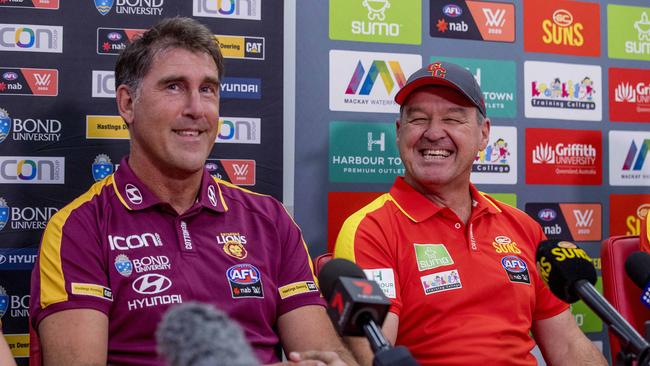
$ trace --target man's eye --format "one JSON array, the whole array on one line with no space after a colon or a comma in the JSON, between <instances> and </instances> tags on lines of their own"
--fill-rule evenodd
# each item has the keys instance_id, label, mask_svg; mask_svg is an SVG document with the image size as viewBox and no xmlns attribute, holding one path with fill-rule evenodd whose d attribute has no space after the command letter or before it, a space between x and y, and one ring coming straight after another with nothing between
<instances>
[{"instance_id":1,"label":"man's eye","mask_svg":"<svg viewBox=\"0 0 650 366\"><path fill-rule=\"evenodd\" d=\"M205 93L216 93L216 88L212 86L205 86L201 88L201 91Z\"/></svg>"},{"instance_id":2,"label":"man's eye","mask_svg":"<svg viewBox=\"0 0 650 366\"><path fill-rule=\"evenodd\" d=\"M175 90L179 89L179 88L178 84L172 83L174 84L169 84L167 85L167 89L171 90Z\"/></svg>"}]
</instances>

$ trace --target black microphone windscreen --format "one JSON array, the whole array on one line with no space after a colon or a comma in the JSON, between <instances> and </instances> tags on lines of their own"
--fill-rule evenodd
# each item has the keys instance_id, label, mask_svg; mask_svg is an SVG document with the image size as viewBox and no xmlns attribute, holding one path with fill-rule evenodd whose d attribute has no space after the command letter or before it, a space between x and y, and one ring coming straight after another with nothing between
<instances>
[{"instance_id":1,"label":"black microphone windscreen","mask_svg":"<svg viewBox=\"0 0 650 366\"><path fill-rule=\"evenodd\" d=\"M353 262L340 258L335 258L326 263L320 271L318 276L320 288L325 298L329 300L337 280L341 277L361 278L366 279L365 274L362 269Z\"/></svg>"},{"instance_id":2,"label":"black microphone windscreen","mask_svg":"<svg viewBox=\"0 0 650 366\"><path fill-rule=\"evenodd\" d=\"M625 269L628 276L639 288L643 289L647 286L650 281L650 254L646 252L634 252L627 257L625 264Z\"/></svg>"},{"instance_id":3,"label":"black microphone windscreen","mask_svg":"<svg viewBox=\"0 0 650 366\"><path fill-rule=\"evenodd\" d=\"M169 366L197 366L220 365L245 366L260 366L252 349L246 340L241 328L223 312L210 305L193 302L189 302L171 308L164 316L157 329L156 336L159 353L164 356Z\"/></svg>"},{"instance_id":4,"label":"black microphone windscreen","mask_svg":"<svg viewBox=\"0 0 650 366\"><path fill-rule=\"evenodd\" d=\"M539 273L542 278L548 285L552 293L559 298L568 303L576 302L579 298L574 286L575 283L580 280L585 280L594 285L597 281L597 274L591 259L586 252L571 242L566 241L546 240L539 244L536 254L536 259Z\"/></svg>"}]
</instances>

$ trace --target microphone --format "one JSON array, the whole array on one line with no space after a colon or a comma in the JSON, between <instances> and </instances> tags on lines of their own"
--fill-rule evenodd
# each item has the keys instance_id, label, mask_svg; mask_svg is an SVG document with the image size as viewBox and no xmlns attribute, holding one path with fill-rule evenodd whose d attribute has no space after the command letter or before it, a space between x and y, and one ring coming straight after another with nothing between
<instances>
[{"instance_id":1,"label":"microphone","mask_svg":"<svg viewBox=\"0 0 650 366\"><path fill-rule=\"evenodd\" d=\"M646 252L642 252L635 252L629 255L625 263L625 269L628 276L638 287L642 289L640 300L646 307L650 308L650 254Z\"/></svg>"},{"instance_id":2,"label":"microphone","mask_svg":"<svg viewBox=\"0 0 650 366\"><path fill-rule=\"evenodd\" d=\"M256 366L260 365L251 347L246 340L243 332L239 325L231 319L223 312L210 305L193 302L189 302L173 307L167 311L157 328L156 335L159 354L163 355L167 361L169 366L212 366L225 364L235 366Z\"/></svg>"},{"instance_id":3,"label":"microphone","mask_svg":"<svg viewBox=\"0 0 650 366\"><path fill-rule=\"evenodd\" d=\"M345 259L337 258L326 263L321 270L318 277L321 290L328 303L327 312L340 336L367 336L374 354L373 365L377 366L400 365L407 366L418 365L406 347L401 346L393 348L383 334L380 327L387 315L390 303L379 286L376 282L367 280L363 270L354 263Z\"/></svg>"},{"instance_id":4,"label":"microphone","mask_svg":"<svg viewBox=\"0 0 650 366\"><path fill-rule=\"evenodd\" d=\"M650 346L646 341L612 306L593 286L597 280L597 275L590 258L585 251L573 243L566 241L559 241L547 240L540 243L536 253L536 258L538 270L543 281L547 284L554 295L568 303L573 303L581 299L596 313L619 338L623 349L631 351L639 361L638 365L650 365Z\"/></svg>"}]
</instances>

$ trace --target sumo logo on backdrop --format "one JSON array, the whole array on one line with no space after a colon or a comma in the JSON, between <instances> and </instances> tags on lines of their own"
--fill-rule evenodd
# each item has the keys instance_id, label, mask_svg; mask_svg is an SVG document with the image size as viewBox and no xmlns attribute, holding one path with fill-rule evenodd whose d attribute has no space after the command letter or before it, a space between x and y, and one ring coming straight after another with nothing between
<instances>
[{"instance_id":1,"label":"sumo logo on backdrop","mask_svg":"<svg viewBox=\"0 0 650 366\"><path fill-rule=\"evenodd\" d=\"M600 9L598 3L594 3L570 1L547 1L525 0L524 5L524 49L528 52L538 52L587 56L600 56Z\"/></svg>"},{"instance_id":2,"label":"sumo logo on backdrop","mask_svg":"<svg viewBox=\"0 0 650 366\"><path fill-rule=\"evenodd\" d=\"M376 183L392 183L396 176L404 174L404 169L395 143L396 133L394 124L387 123L331 121L329 128L329 177L331 182Z\"/></svg>"},{"instance_id":3,"label":"sumo logo on backdrop","mask_svg":"<svg viewBox=\"0 0 650 366\"><path fill-rule=\"evenodd\" d=\"M422 3L418 0L331 0L329 4L329 37L333 40L344 40L368 42L411 44L421 44L421 11Z\"/></svg>"},{"instance_id":4,"label":"sumo logo on backdrop","mask_svg":"<svg viewBox=\"0 0 650 366\"><path fill-rule=\"evenodd\" d=\"M193 0L193 16L225 18L249 20L261 20L261 0Z\"/></svg>"},{"instance_id":5,"label":"sumo logo on backdrop","mask_svg":"<svg viewBox=\"0 0 650 366\"><path fill-rule=\"evenodd\" d=\"M24 95L47 96L58 96L58 70L54 69L11 68L5 67L0 67L0 95Z\"/></svg>"},{"instance_id":6,"label":"sumo logo on backdrop","mask_svg":"<svg viewBox=\"0 0 650 366\"><path fill-rule=\"evenodd\" d=\"M610 4L607 6L608 48L608 57L613 58L644 60L650 60L650 7L645 7L623 6Z\"/></svg>"},{"instance_id":7,"label":"sumo logo on backdrop","mask_svg":"<svg viewBox=\"0 0 650 366\"><path fill-rule=\"evenodd\" d=\"M516 94L516 64L512 61L502 61L482 59L456 58L431 56L431 62L438 61L449 61L461 65L471 72L482 89L485 100L487 115L492 118L496 117L513 118L516 116L517 103Z\"/></svg>"},{"instance_id":8,"label":"sumo logo on backdrop","mask_svg":"<svg viewBox=\"0 0 650 366\"><path fill-rule=\"evenodd\" d=\"M220 49L224 58L246 59L261 60L265 60L265 37L242 36L228 35L215 35L219 43Z\"/></svg>"},{"instance_id":9,"label":"sumo logo on backdrop","mask_svg":"<svg viewBox=\"0 0 650 366\"><path fill-rule=\"evenodd\" d=\"M139 16L144 15L162 16L163 10L164 0L94 0L94 3L97 10L102 16L108 15L113 9L116 14L122 14Z\"/></svg>"},{"instance_id":10,"label":"sumo logo on backdrop","mask_svg":"<svg viewBox=\"0 0 650 366\"><path fill-rule=\"evenodd\" d=\"M430 0L430 36L436 37L505 42L515 42L515 9L514 4L494 2L452 0L445 1Z\"/></svg>"},{"instance_id":11,"label":"sumo logo on backdrop","mask_svg":"<svg viewBox=\"0 0 650 366\"><path fill-rule=\"evenodd\" d=\"M526 203L525 210L528 214L540 224L546 236L551 240L590 241L600 241L602 234L602 212L601 203Z\"/></svg>"},{"instance_id":12,"label":"sumo logo on backdrop","mask_svg":"<svg viewBox=\"0 0 650 366\"><path fill-rule=\"evenodd\" d=\"M646 217L650 208L650 194L610 194L610 236L619 235L640 235L642 219Z\"/></svg>"},{"instance_id":13,"label":"sumo logo on backdrop","mask_svg":"<svg viewBox=\"0 0 650 366\"><path fill-rule=\"evenodd\" d=\"M650 71L643 69L633 69L609 68L609 112L610 120L614 121L629 122L650 122Z\"/></svg>"},{"instance_id":14,"label":"sumo logo on backdrop","mask_svg":"<svg viewBox=\"0 0 650 366\"><path fill-rule=\"evenodd\" d=\"M54 10L59 9L59 0L0 0L0 7L5 7L28 8L43 9Z\"/></svg>"},{"instance_id":15,"label":"sumo logo on backdrop","mask_svg":"<svg viewBox=\"0 0 650 366\"><path fill-rule=\"evenodd\" d=\"M57 26L36 25L28 24L0 24L0 51L40 52L55 53L63 53L63 26Z\"/></svg>"},{"instance_id":16,"label":"sumo logo on backdrop","mask_svg":"<svg viewBox=\"0 0 650 366\"><path fill-rule=\"evenodd\" d=\"M526 159L526 184L563 184L586 185L598 185L602 183L602 140L601 131L554 129L526 128L526 145L525 153Z\"/></svg>"},{"instance_id":17,"label":"sumo logo on backdrop","mask_svg":"<svg viewBox=\"0 0 650 366\"><path fill-rule=\"evenodd\" d=\"M648 151L650 147L650 132L632 131L609 131L609 172L610 185L637 186L646 186L650 185L650 162L645 162L648 160Z\"/></svg>"},{"instance_id":18,"label":"sumo logo on backdrop","mask_svg":"<svg viewBox=\"0 0 650 366\"><path fill-rule=\"evenodd\" d=\"M0 184L65 184L65 157L36 157L14 156L2 156L0 159Z\"/></svg>"},{"instance_id":19,"label":"sumo logo on backdrop","mask_svg":"<svg viewBox=\"0 0 650 366\"><path fill-rule=\"evenodd\" d=\"M56 142L60 140L61 135L62 123L56 119L44 119L28 117L15 118L11 118L7 110L0 107L0 144L5 141L7 137L11 136L12 140L17 141L29 141Z\"/></svg>"},{"instance_id":20,"label":"sumo logo on backdrop","mask_svg":"<svg viewBox=\"0 0 650 366\"><path fill-rule=\"evenodd\" d=\"M548 62L526 61L524 65L525 114L526 118L539 118L600 121L602 117L602 83L600 66L571 64Z\"/></svg>"},{"instance_id":21,"label":"sumo logo on backdrop","mask_svg":"<svg viewBox=\"0 0 650 366\"><path fill-rule=\"evenodd\" d=\"M399 107L394 101L394 97L398 90L405 84L407 76L421 68L422 60L420 55L347 51L331 50L329 54L329 108L333 111L351 111L389 113L399 113Z\"/></svg>"},{"instance_id":22,"label":"sumo logo on backdrop","mask_svg":"<svg viewBox=\"0 0 650 366\"><path fill-rule=\"evenodd\" d=\"M114 71L92 70L92 98L115 98L115 80Z\"/></svg>"},{"instance_id":23,"label":"sumo logo on backdrop","mask_svg":"<svg viewBox=\"0 0 650 366\"><path fill-rule=\"evenodd\" d=\"M471 180L473 183L494 184L517 184L517 129L514 127L492 126L490 132L490 138L487 146L485 150L480 151L476 157L472 166Z\"/></svg>"},{"instance_id":24,"label":"sumo logo on backdrop","mask_svg":"<svg viewBox=\"0 0 650 366\"><path fill-rule=\"evenodd\" d=\"M97 28L97 53L101 55L118 55L129 44L137 37L144 33L144 29L109 28L101 28Z\"/></svg>"}]
</instances>

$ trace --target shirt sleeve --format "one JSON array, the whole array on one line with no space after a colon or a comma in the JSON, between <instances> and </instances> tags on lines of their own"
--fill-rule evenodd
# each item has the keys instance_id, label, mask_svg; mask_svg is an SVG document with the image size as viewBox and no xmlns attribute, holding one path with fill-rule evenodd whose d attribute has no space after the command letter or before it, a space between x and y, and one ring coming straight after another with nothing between
<instances>
[{"instance_id":1,"label":"shirt sleeve","mask_svg":"<svg viewBox=\"0 0 650 366\"><path fill-rule=\"evenodd\" d=\"M325 306L325 302L320 293L317 286L317 281L313 269L313 265L305 242L299 228L280 203L278 201L278 227L282 249L281 254L280 270L278 277L278 290L279 300L278 308L279 316L297 308L308 305L318 305Z\"/></svg>"},{"instance_id":2,"label":"shirt sleeve","mask_svg":"<svg viewBox=\"0 0 650 366\"><path fill-rule=\"evenodd\" d=\"M32 325L36 330L41 320L50 314L67 309L86 308L95 309L107 314L112 301L112 293L109 287L104 255L101 249L101 240L98 231L98 225L92 205L86 202L80 203L78 199L55 214L48 223L42 238L39 254L32 272L30 311Z\"/></svg>"},{"instance_id":3,"label":"shirt sleeve","mask_svg":"<svg viewBox=\"0 0 650 366\"><path fill-rule=\"evenodd\" d=\"M390 222L381 219L381 215L377 214L370 215L363 209L348 218L343 225L336 240L334 257L347 259L354 262L362 268L369 279L377 282L391 302L391 306L389 310L399 316L402 306L396 260L392 254L394 250L390 243L394 242L390 233Z\"/></svg>"}]
</instances>

